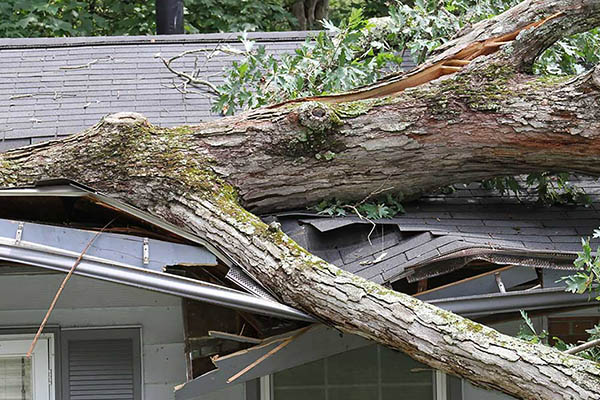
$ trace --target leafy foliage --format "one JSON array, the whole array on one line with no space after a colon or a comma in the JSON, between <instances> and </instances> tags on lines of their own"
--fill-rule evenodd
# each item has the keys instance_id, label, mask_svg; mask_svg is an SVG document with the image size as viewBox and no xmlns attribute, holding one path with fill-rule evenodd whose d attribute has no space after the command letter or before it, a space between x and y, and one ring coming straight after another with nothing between
<instances>
[{"instance_id":1,"label":"leafy foliage","mask_svg":"<svg viewBox=\"0 0 600 400\"><path fill-rule=\"evenodd\" d=\"M548 336L548 332L544 330L538 334L534 326L532 321L528 315L525 311L521 310L520 312L523 322L520 326L519 331L517 334L517 337L530 343L544 343Z\"/></svg>"},{"instance_id":2,"label":"leafy foliage","mask_svg":"<svg viewBox=\"0 0 600 400\"><path fill-rule=\"evenodd\" d=\"M592 255L592 249L589 236L587 239L582 238L582 252L578 253L578 256L574 262L574 264L579 270L576 274L560 279L566 283L566 290L573 293L597 292L600 285L600 248L597 249L596 256ZM593 238L600 238L600 230L596 229L593 234ZM596 300L600 300L600 296L596 296Z\"/></svg>"},{"instance_id":3,"label":"leafy foliage","mask_svg":"<svg viewBox=\"0 0 600 400\"><path fill-rule=\"evenodd\" d=\"M569 182L570 174L566 173L541 172L528 175L524 181L517 177L507 176L491 178L483 181L483 187L490 190L495 189L503 195L511 193L517 197L534 194L537 198L538 202L546 206L558 204L579 204L586 205L590 203L590 198L586 194L584 190L574 185Z\"/></svg>"},{"instance_id":4,"label":"leafy foliage","mask_svg":"<svg viewBox=\"0 0 600 400\"><path fill-rule=\"evenodd\" d=\"M155 12L154 1L130 0L126 1L114 0L5 0L0 3L0 37L33 37L78 36L142 35L155 34ZM293 17L285 10L283 0L185 0L185 29L187 33L253 30L267 31L291 29Z\"/></svg>"},{"instance_id":5,"label":"leafy foliage","mask_svg":"<svg viewBox=\"0 0 600 400\"><path fill-rule=\"evenodd\" d=\"M371 220L390 218L405 212L401 202L401 197L389 193L373 201L364 201L357 204L351 204L338 199L324 200L310 208L316 211L320 214L334 217L343 216L350 214L355 214L360 217Z\"/></svg>"},{"instance_id":6,"label":"leafy foliage","mask_svg":"<svg viewBox=\"0 0 600 400\"><path fill-rule=\"evenodd\" d=\"M136 1L100 0L92 1L68 0L5 0L0 3L0 16L2 17L0 25L0 37L35 37L68 36L114 35L141 35L155 33L154 2Z\"/></svg>"},{"instance_id":7,"label":"leafy foliage","mask_svg":"<svg viewBox=\"0 0 600 400\"><path fill-rule=\"evenodd\" d=\"M389 9L389 1L381 0L330 0L329 5L329 20L338 26L348 15L350 15L353 9L362 9L363 13L366 18L380 17L387 14Z\"/></svg>"},{"instance_id":8,"label":"leafy foliage","mask_svg":"<svg viewBox=\"0 0 600 400\"><path fill-rule=\"evenodd\" d=\"M364 50L361 40L364 31L370 28L368 21L364 19L360 10L354 10L349 18L338 27L328 22L324 24L326 31L317 32L314 37L310 38L292 54L284 54L278 59L266 52L264 46L258 46L244 36L241 38L245 51L243 60L233 63L232 67L225 72L225 82L219 87L220 95L213 108L225 114L231 114L238 109L253 108L294 98L347 90L357 86L373 82L379 77L382 69L392 64L398 67L403 59L389 52L379 51L373 47Z\"/></svg>"},{"instance_id":9,"label":"leafy foliage","mask_svg":"<svg viewBox=\"0 0 600 400\"><path fill-rule=\"evenodd\" d=\"M548 344L548 339L550 339L549 333L544 330L538 333L535 329L533 324L527 313L521 310L520 312L523 320L518 332L517 337L530 343L538 344ZM596 348L591 348L577 353L577 356L598 362L600 359L600 349ZM576 345L567 343L558 337L552 337L553 347L561 351L567 350L576 346ZM592 328L585 331L590 335L588 341L596 340L600 338L600 325L597 325Z\"/></svg>"},{"instance_id":10,"label":"leafy foliage","mask_svg":"<svg viewBox=\"0 0 600 400\"><path fill-rule=\"evenodd\" d=\"M579 74L591 68L600 61L600 28L595 28L593 30L566 38L557 42L542 54L534 66L534 73L545 75L572 75Z\"/></svg>"},{"instance_id":11,"label":"leafy foliage","mask_svg":"<svg viewBox=\"0 0 600 400\"><path fill-rule=\"evenodd\" d=\"M294 23L294 18L285 8L284 0L185 0L185 13L186 31L190 33L211 32L269 31L290 30Z\"/></svg>"},{"instance_id":12,"label":"leafy foliage","mask_svg":"<svg viewBox=\"0 0 600 400\"><path fill-rule=\"evenodd\" d=\"M573 264L579 269L575 274L561 278L558 282L564 281L566 285L565 290L572 293L582 294L587 292L596 294L595 301L600 300L599 290L600 286L600 248L598 248L595 255L593 255L589 237L587 239L582 237L582 250L578 255ZM596 361L600 361L600 348L593 347L577 354L579 356ZM600 339L600 325L596 325L591 329L585 330L590 336L588 341L596 340ZM556 338L557 340L555 346L561 350L565 350L574 346L565 343ZM600 238L600 228L593 231L593 238L597 239Z\"/></svg>"}]
</instances>

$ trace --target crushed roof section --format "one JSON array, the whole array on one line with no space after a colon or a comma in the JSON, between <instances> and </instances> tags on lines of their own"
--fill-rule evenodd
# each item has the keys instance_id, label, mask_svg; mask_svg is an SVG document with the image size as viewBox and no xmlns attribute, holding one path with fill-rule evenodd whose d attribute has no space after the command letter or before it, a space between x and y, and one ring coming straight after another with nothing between
<instances>
[{"instance_id":1,"label":"crushed roof section","mask_svg":"<svg viewBox=\"0 0 600 400\"><path fill-rule=\"evenodd\" d=\"M591 236L600 225L600 184L595 180L583 180L579 182L593 200L590 206L564 206L542 207L536 204L521 203L514 197L500 196L497 192L483 189L478 184L460 185L454 193L427 196L412 204L408 204L404 215L372 223L354 216L331 218L305 212L277 214L283 230L311 252L342 268L378 283L388 283L415 273L414 279L426 277L444 270L448 272L476 259L502 264L534 266L544 268L571 268L576 252L581 251L581 238ZM414 273L417 266L421 272Z\"/></svg>"},{"instance_id":2,"label":"crushed roof section","mask_svg":"<svg viewBox=\"0 0 600 400\"><path fill-rule=\"evenodd\" d=\"M159 52L165 59L193 49L213 49L220 45L242 49L238 33L219 34L112 37L21 39L0 39L0 151L59 138L84 130L96 123L107 114L125 111L134 111L145 115L151 123L167 127L195 123L220 117L211 111L211 98L192 94L184 95L173 87L173 76L155 56ZM292 52L314 32L275 32L271 33L250 33L247 37L265 46L267 51L275 56ZM225 55L212 58L202 65L200 77L219 85L223 80L223 71L240 56ZM173 62L173 68L190 71L194 66L194 57L186 57ZM406 69L415 65L406 61Z\"/></svg>"}]
</instances>

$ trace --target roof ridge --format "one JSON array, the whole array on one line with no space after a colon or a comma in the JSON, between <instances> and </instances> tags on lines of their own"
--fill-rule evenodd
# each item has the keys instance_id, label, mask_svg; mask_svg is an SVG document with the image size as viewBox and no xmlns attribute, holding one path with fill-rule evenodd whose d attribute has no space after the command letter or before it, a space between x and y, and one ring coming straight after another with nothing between
<instances>
[{"instance_id":1,"label":"roof ridge","mask_svg":"<svg viewBox=\"0 0 600 400\"><path fill-rule=\"evenodd\" d=\"M237 43L242 32L230 32L226 33L214 33L171 35L122 36L67 37L25 38L0 38L0 50L15 49L50 48L102 46L174 44L192 43ZM303 41L308 37L320 31L286 31L284 32L248 32L247 37L258 42L270 42Z\"/></svg>"}]
</instances>

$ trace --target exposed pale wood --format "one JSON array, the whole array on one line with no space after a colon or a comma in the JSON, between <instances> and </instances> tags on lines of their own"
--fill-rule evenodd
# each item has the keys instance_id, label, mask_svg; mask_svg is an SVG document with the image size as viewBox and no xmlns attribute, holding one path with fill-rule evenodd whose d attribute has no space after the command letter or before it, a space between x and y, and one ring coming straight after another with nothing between
<instances>
[{"instance_id":1,"label":"exposed pale wood","mask_svg":"<svg viewBox=\"0 0 600 400\"><path fill-rule=\"evenodd\" d=\"M444 61L443 65L446 66L465 66L470 64L472 62L469 60L453 59L449 59L451 60Z\"/></svg>"},{"instance_id":2,"label":"exposed pale wood","mask_svg":"<svg viewBox=\"0 0 600 400\"><path fill-rule=\"evenodd\" d=\"M496 283L500 292L502 293L506 293L506 289L502 280L501 276L499 272L494 272Z\"/></svg>"},{"instance_id":3,"label":"exposed pale wood","mask_svg":"<svg viewBox=\"0 0 600 400\"><path fill-rule=\"evenodd\" d=\"M461 71L463 67L459 67L442 65L440 69L442 74L447 75L445 74L450 74Z\"/></svg>"},{"instance_id":4,"label":"exposed pale wood","mask_svg":"<svg viewBox=\"0 0 600 400\"><path fill-rule=\"evenodd\" d=\"M418 295L423 295L431 293L450 287L460 284L466 283L483 277L491 275L495 275L508 270L514 268L513 266L505 266L507 267L502 267L494 270L479 274L460 280L443 285L423 291L418 293Z\"/></svg>"},{"instance_id":5,"label":"exposed pale wood","mask_svg":"<svg viewBox=\"0 0 600 400\"><path fill-rule=\"evenodd\" d=\"M565 350L565 353L570 354L577 354L584 351L600 345L600 339L595 339L577 346L573 347L569 349Z\"/></svg>"},{"instance_id":6,"label":"exposed pale wood","mask_svg":"<svg viewBox=\"0 0 600 400\"><path fill-rule=\"evenodd\" d=\"M299 332L282 341L281 343L266 353L234 375L227 380L227 383L231 383L255 367L262 362L288 345L294 340L301 335L311 328L311 326L299 330Z\"/></svg>"},{"instance_id":7,"label":"exposed pale wood","mask_svg":"<svg viewBox=\"0 0 600 400\"><path fill-rule=\"evenodd\" d=\"M512 42L508 41L495 41L484 44L484 47L489 48L498 48L504 45L510 44Z\"/></svg>"}]
</instances>

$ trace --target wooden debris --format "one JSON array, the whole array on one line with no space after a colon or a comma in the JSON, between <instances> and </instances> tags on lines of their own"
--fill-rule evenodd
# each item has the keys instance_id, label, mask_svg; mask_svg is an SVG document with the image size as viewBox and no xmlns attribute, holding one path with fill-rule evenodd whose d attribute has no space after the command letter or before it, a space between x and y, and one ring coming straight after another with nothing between
<instances>
[{"instance_id":1,"label":"wooden debris","mask_svg":"<svg viewBox=\"0 0 600 400\"><path fill-rule=\"evenodd\" d=\"M231 377L227 381L228 384L234 381L268 358L269 357L278 352L289 344L295 339L300 336L313 326L307 326L296 333L292 336L285 338L281 343L253 362Z\"/></svg>"}]
</instances>

